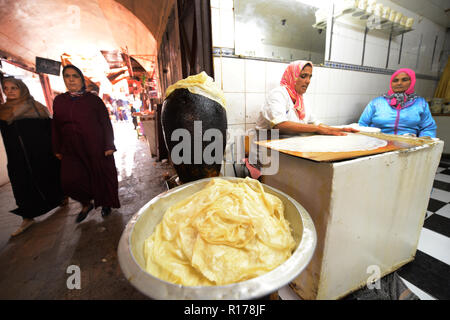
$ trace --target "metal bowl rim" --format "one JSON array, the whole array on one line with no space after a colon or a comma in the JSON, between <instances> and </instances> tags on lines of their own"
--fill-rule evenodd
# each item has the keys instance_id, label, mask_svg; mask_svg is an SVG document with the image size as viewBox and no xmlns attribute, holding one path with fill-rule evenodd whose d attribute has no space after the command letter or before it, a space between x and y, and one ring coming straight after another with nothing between
<instances>
[{"instance_id":1,"label":"metal bowl rim","mask_svg":"<svg viewBox=\"0 0 450 320\"><path fill-rule=\"evenodd\" d=\"M133 233L135 225L150 206L161 199L192 185L218 178L229 180L244 180L244 178L230 177L216 177L201 179L175 187L156 196L148 202L135 213L127 224L119 242L118 254L119 264L124 274L130 283L137 289L144 294L155 299L193 299L207 300L214 299L256 299L271 293L286 285L294 279L304 270L311 260L315 250L317 241L317 237L315 228L311 218L307 211L294 199L285 193L275 188L262 183L263 187L270 189L286 197L298 210L301 216L304 229L302 233L302 238L290 258L276 268L260 276L247 280L235 283L219 286L185 286L172 283L158 278L141 268L134 256L131 250L131 237ZM244 288L250 287L254 284L259 288L258 284L270 283L259 290L254 290L253 294L241 297L234 294L222 294L239 286ZM125 266L125 260L130 257L139 273L143 274L150 284L143 284L142 281L137 281ZM167 297L154 290L148 290L149 286L151 288L156 284L160 284L180 292L173 297ZM302 262L301 266L298 270L294 270L295 262ZM281 277L274 277L279 271L287 268ZM126 248L125 252L127 256L123 258L120 249ZM274 284L274 278L279 279L285 279ZM304 230L311 230L310 234L305 233ZM311 240L306 245L301 244L308 240ZM309 253L302 258L304 252ZM197 294L200 290L203 294Z\"/></svg>"}]
</instances>

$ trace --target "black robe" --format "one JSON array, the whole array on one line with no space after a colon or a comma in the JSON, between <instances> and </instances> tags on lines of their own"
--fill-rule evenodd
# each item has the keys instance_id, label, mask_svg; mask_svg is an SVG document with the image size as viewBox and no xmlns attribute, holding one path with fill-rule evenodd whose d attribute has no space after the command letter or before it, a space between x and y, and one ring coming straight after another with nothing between
<instances>
[{"instance_id":1,"label":"black robe","mask_svg":"<svg viewBox=\"0 0 450 320\"><path fill-rule=\"evenodd\" d=\"M52 151L51 136L51 119L22 119L14 121L9 125L4 121L0 121L0 128L6 151L8 164L7 169L13 192L18 208L10 212L29 219L42 215L53 209L61 204L63 198L63 194L60 181L60 162L54 155Z\"/></svg>"}]
</instances>

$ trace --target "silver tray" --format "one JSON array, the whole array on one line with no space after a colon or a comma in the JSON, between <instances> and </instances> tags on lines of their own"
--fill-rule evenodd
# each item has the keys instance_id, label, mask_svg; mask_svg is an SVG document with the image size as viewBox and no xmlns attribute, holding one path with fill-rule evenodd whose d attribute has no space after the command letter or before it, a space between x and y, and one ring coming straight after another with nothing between
<instances>
[{"instance_id":1,"label":"silver tray","mask_svg":"<svg viewBox=\"0 0 450 320\"><path fill-rule=\"evenodd\" d=\"M222 286L186 286L174 284L155 277L145 271L145 260L143 254L144 241L152 234L155 228L161 220L167 208L200 190L213 178L207 178L188 183L174 188L155 197L144 206L131 218L122 234L118 248L118 257L120 266L127 280L138 290L149 297L155 299L172 300L176 299L187 300L215 300L219 299L234 300L241 300L256 299L271 294L295 279L306 267L312 258L316 245L317 237L315 228L312 219L305 209L296 201L286 194L274 188L263 184L265 191L279 197L285 205L285 217L290 223L294 239L297 245L291 257L275 269L261 276L249 280ZM222 177L220 178L235 181L244 179L231 177Z\"/></svg>"}]
</instances>

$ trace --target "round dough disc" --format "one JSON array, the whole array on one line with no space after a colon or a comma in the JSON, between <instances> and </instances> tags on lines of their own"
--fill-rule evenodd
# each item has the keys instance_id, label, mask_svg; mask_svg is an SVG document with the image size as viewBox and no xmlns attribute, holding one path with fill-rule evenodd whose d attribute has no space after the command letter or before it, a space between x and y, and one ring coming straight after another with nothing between
<instances>
[{"instance_id":1,"label":"round dough disc","mask_svg":"<svg viewBox=\"0 0 450 320\"><path fill-rule=\"evenodd\" d=\"M378 149L387 145L387 141L380 139L363 135L349 133L345 136L339 136L317 135L305 137L296 137L269 142L267 145L272 148L279 150L283 150L295 152L341 152L362 151Z\"/></svg>"}]
</instances>

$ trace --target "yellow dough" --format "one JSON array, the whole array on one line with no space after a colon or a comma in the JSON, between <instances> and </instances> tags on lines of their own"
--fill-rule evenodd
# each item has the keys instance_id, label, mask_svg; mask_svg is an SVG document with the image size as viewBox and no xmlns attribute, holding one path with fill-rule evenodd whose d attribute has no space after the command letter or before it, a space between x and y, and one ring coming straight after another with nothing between
<instances>
[{"instance_id":1,"label":"yellow dough","mask_svg":"<svg viewBox=\"0 0 450 320\"><path fill-rule=\"evenodd\" d=\"M226 103L223 91L221 90L219 84L215 83L213 79L206 74L207 73L203 71L197 75L193 75L179 81L172 85L167 88L166 93L166 98L174 91L177 89L185 89L189 90L192 94L196 94L204 96L215 101L221 105L226 109Z\"/></svg>"},{"instance_id":2,"label":"yellow dough","mask_svg":"<svg viewBox=\"0 0 450 320\"><path fill-rule=\"evenodd\" d=\"M210 181L205 188L170 207L166 212L152 235L144 243L144 255L146 262L146 271L165 281L188 286L223 285L247 280L261 275L277 267L289 258L295 245L288 222L284 217L284 205L278 197L264 192L262 185L256 180L248 178L236 182L215 178Z\"/></svg>"}]
</instances>

